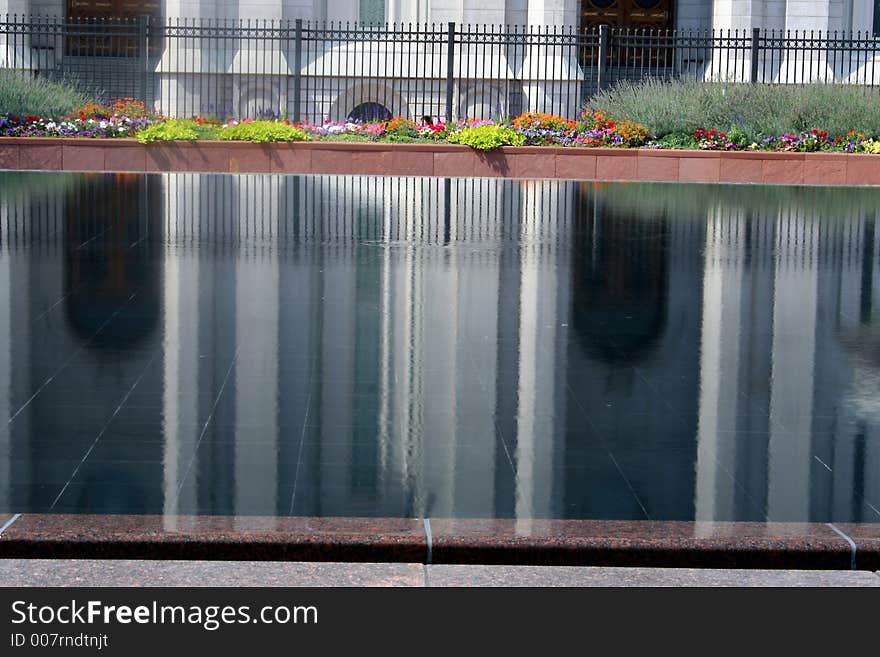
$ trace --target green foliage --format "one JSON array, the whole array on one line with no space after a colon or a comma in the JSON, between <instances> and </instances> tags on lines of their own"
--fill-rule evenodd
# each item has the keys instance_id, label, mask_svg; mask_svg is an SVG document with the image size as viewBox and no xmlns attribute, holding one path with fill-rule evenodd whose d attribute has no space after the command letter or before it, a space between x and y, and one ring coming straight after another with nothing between
<instances>
[{"instance_id":1,"label":"green foliage","mask_svg":"<svg viewBox=\"0 0 880 657\"><path fill-rule=\"evenodd\" d=\"M727 138L728 142L742 146L748 145L748 137L742 129L736 126L731 126L727 133Z\"/></svg>"},{"instance_id":2,"label":"green foliage","mask_svg":"<svg viewBox=\"0 0 880 657\"><path fill-rule=\"evenodd\" d=\"M230 141L247 141L255 143L284 142L307 141L311 139L307 133L284 123L266 120L244 122L222 129L218 139Z\"/></svg>"},{"instance_id":3,"label":"green foliage","mask_svg":"<svg viewBox=\"0 0 880 657\"><path fill-rule=\"evenodd\" d=\"M873 140L869 140L863 143L862 150L863 152L869 154L880 154L880 141Z\"/></svg>"},{"instance_id":4,"label":"green foliage","mask_svg":"<svg viewBox=\"0 0 880 657\"><path fill-rule=\"evenodd\" d=\"M50 81L44 78L35 78L19 71L0 71L0 115L4 115L54 117L71 114L78 107L84 105L92 100L72 83Z\"/></svg>"},{"instance_id":5,"label":"green foliage","mask_svg":"<svg viewBox=\"0 0 880 657\"><path fill-rule=\"evenodd\" d=\"M498 125L488 125L463 129L459 132L450 134L446 137L449 142L469 146L474 149L482 151L490 151L502 146L522 146L526 140L526 136L513 129Z\"/></svg>"},{"instance_id":6,"label":"green foliage","mask_svg":"<svg viewBox=\"0 0 880 657\"><path fill-rule=\"evenodd\" d=\"M367 135L351 132L349 133L343 133L336 135L328 135L319 137L321 142L338 142L361 143L373 141Z\"/></svg>"},{"instance_id":7,"label":"green foliage","mask_svg":"<svg viewBox=\"0 0 880 657\"><path fill-rule=\"evenodd\" d=\"M612 115L626 117L645 126L659 138L674 134L684 135L693 134L699 128L733 134L734 129L740 131L745 142L758 141L764 136L818 129L826 131L832 137L843 137L851 130L874 136L880 135L880 93L855 85L822 84L796 85L781 85L709 83L694 81L667 81L649 80L638 83L623 83L600 93L589 102L590 107L602 110Z\"/></svg>"},{"instance_id":8,"label":"green foliage","mask_svg":"<svg viewBox=\"0 0 880 657\"><path fill-rule=\"evenodd\" d=\"M669 134L658 140L663 149L699 149L699 142L693 135L687 134Z\"/></svg>"},{"instance_id":9,"label":"green foliage","mask_svg":"<svg viewBox=\"0 0 880 657\"><path fill-rule=\"evenodd\" d=\"M397 135L388 135L379 139L380 142L403 143L434 143L436 140L419 136Z\"/></svg>"},{"instance_id":10,"label":"green foliage","mask_svg":"<svg viewBox=\"0 0 880 657\"><path fill-rule=\"evenodd\" d=\"M193 141L200 138L200 127L195 121L189 120L170 120L154 124L138 132L136 136L138 141L143 144L147 144L156 142L179 141Z\"/></svg>"}]
</instances>

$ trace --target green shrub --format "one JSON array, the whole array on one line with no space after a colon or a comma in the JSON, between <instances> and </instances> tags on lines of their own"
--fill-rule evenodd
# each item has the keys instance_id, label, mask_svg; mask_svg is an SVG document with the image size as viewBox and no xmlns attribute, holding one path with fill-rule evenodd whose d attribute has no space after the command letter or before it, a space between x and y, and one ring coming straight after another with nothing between
<instances>
[{"instance_id":1,"label":"green shrub","mask_svg":"<svg viewBox=\"0 0 880 657\"><path fill-rule=\"evenodd\" d=\"M434 139L430 139L420 136L396 135L393 134L388 136L384 136L378 140L381 142L387 142L403 144L412 143L431 143L437 141Z\"/></svg>"},{"instance_id":2,"label":"green shrub","mask_svg":"<svg viewBox=\"0 0 880 657\"><path fill-rule=\"evenodd\" d=\"M699 149L699 142L692 134L668 134L657 141L664 149Z\"/></svg>"},{"instance_id":3,"label":"green shrub","mask_svg":"<svg viewBox=\"0 0 880 657\"><path fill-rule=\"evenodd\" d=\"M245 122L222 129L218 139L232 141L248 141L256 143L309 141L310 137L307 133L284 123L266 120Z\"/></svg>"},{"instance_id":4,"label":"green shrub","mask_svg":"<svg viewBox=\"0 0 880 657\"><path fill-rule=\"evenodd\" d=\"M763 136L805 131L813 129L824 130L832 137L844 136L851 130L874 136L880 135L880 93L854 85L821 84L797 85L730 84L689 81L667 81L649 80L639 83L623 83L600 93L589 102L588 106L616 116L623 116L643 125L659 138L675 134L683 135L692 134L700 128L731 133L736 128L748 142L757 141Z\"/></svg>"},{"instance_id":5,"label":"green shrub","mask_svg":"<svg viewBox=\"0 0 880 657\"><path fill-rule=\"evenodd\" d=\"M329 135L320 137L320 141L335 142L340 142L361 143L373 141L368 136L357 133L352 132L348 133L344 133L336 135Z\"/></svg>"},{"instance_id":6,"label":"green shrub","mask_svg":"<svg viewBox=\"0 0 880 657\"><path fill-rule=\"evenodd\" d=\"M880 141L870 140L864 142L862 147L862 151L868 154L880 154Z\"/></svg>"},{"instance_id":7,"label":"green shrub","mask_svg":"<svg viewBox=\"0 0 880 657\"><path fill-rule=\"evenodd\" d=\"M0 71L0 114L21 116L30 115L51 118L70 114L78 107L84 105L92 100L72 83L56 82L42 78L31 77L23 72L13 71Z\"/></svg>"},{"instance_id":8,"label":"green shrub","mask_svg":"<svg viewBox=\"0 0 880 657\"><path fill-rule=\"evenodd\" d=\"M448 142L469 146L474 149L482 151L488 151L503 146L522 146L525 142L527 137L513 129L498 125L484 126L465 128L456 133L449 134L447 138Z\"/></svg>"},{"instance_id":9,"label":"green shrub","mask_svg":"<svg viewBox=\"0 0 880 657\"><path fill-rule=\"evenodd\" d=\"M200 135L198 130L200 126L194 121L190 120L170 120L152 125L145 129L138 132L136 136L140 143L145 144L156 142L179 141L193 141L199 139Z\"/></svg>"}]
</instances>

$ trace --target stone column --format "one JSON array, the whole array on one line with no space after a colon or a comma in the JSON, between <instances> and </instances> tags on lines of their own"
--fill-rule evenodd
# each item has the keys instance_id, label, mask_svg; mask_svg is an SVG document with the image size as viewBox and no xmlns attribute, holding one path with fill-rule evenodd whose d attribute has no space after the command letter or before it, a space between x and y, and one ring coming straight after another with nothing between
<instances>
[{"instance_id":1,"label":"stone column","mask_svg":"<svg viewBox=\"0 0 880 657\"><path fill-rule=\"evenodd\" d=\"M528 109L575 118L579 110L580 86L583 76L577 60L577 50L572 47L550 47L542 45L528 48L522 66L524 109ZM536 30L553 32L565 31L578 25L578 3L574 0L529 0L526 15L527 26Z\"/></svg>"},{"instance_id":2,"label":"stone column","mask_svg":"<svg viewBox=\"0 0 880 657\"><path fill-rule=\"evenodd\" d=\"M32 60L32 54L30 46L30 37L23 34L5 34L0 34L0 68L30 69L37 65ZM0 19L7 19L17 20L23 23L27 22L32 11L30 0L0 0Z\"/></svg>"}]
</instances>

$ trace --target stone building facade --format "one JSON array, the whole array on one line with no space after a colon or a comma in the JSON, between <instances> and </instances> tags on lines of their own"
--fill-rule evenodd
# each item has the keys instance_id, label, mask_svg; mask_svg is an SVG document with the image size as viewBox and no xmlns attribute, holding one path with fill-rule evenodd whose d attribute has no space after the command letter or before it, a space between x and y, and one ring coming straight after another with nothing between
<instances>
[{"instance_id":1,"label":"stone building facade","mask_svg":"<svg viewBox=\"0 0 880 657\"><path fill-rule=\"evenodd\" d=\"M269 19L291 19L404 23L444 22L453 21L462 23L581 27L585 25L605 23L613 26L694 29L742 29L825 30L879 32L875 19L878 9L878 0L457 0L153 0L144 3L130 0L95 1L88 0L1 0L0 13L97 16L135 16L148 12L162 17Z\"/></svg>"},{"instance_id":2,"label":"stone building facade","mask_svg":"<svg viewBox=\"0 0 880 657\"><path fill-rule=\"evenodd\" d=\"M0 15L54 16L77 20L108 19L141 20L144 15L171 27L149 43L147 62L136 56L145 50L134 23L130 36L117 37L109 49L95 36L80 37L81 51L72 53L70 35L48 31L16 37L0 33L0 67L55 72L89 82L107 96L141 96L164 114L182 116L201 114L236 116L280 115L312 122L387 115L497 118L529 109L573 116L599 85L596 53L575 40L560 46L534 40L520 47L474 36L472 44L457 46L452 108L447 107L446 60L443 31L450 21L460 26L528 26L535 31L590 31L601 25L634 30L736 31L749 38L753 29L789 32L856 33L865 38L861 46L800 43L804 51L770 49L754 62L745 41L734 47L720 40L709 46L667 48L651 45L639 55L638 66L625 58L618 62L613 77L620 80L643 75L644 64L701 79L746 81L750 70L761 69L759 81L789 83L822 80L880 84L880 61L873 36L880 31L880 0L353 0L346 2L317 0L0 0ZM298 18L313 26L354 24L437 25L433 38L417 34L399 42L367 37L355 42L331 33L314 34L304 44L298 69L289 25ZM287 25L287 30L267 39L267 33L254 33L243 39L212 38L197 27L230 21L247 25Z\"/></svg>"}]
</instances>

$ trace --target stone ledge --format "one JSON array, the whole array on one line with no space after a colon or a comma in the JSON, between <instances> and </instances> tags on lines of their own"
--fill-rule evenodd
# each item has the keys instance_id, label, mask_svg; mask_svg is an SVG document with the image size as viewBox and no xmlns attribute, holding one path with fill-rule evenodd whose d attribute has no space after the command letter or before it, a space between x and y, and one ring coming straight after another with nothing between
<instances>
[{"instance_id":1,"label":"stone ledge","mask_svg":"<svg viewBox=\"0 0 880 657\"><path fill-rule=\"evenodd\" d=\"M445 564L479 564L841 570L851 570L853 553L849 542L829 525L818 523L548 520L430 519L431 545L422 519L359 518L89 515L23 514L0 535L0 558L215 560L378 562L426 563ZM856 568L863 570L877 570L880 525L839 525L857 545Z\"/></svg>"},{"instance_id":2,"label":"stone ledge","mask_svg":"<svg viewBox=\"0 0 880 657\"><path fill-rule=\"evenodd\" d=\"M4 138L0 138L0 169L13 170L56 171L254 173L459 177L484 177L621 181L858 186L880 186L880 156L830 153L718 152L675 150L538 147L506 147L484 154L459 145L316 142L254 144L243 142L176 142L142 145L131 139L92 140L59 138Z\"/></svg>"}]
</instances>

